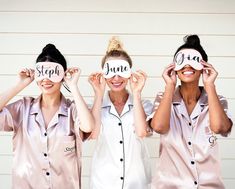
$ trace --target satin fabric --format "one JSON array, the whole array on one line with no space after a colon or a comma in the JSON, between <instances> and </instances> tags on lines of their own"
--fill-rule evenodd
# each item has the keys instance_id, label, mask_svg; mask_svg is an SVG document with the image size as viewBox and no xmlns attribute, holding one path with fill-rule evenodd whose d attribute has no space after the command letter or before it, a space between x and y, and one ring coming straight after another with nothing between
<instances>
[{"instance_id":1,"label":"satin fabric","mask_svg":"<svg viewBox=\"0 0 235 189\"><path fill-rule=\"evenodd\" d=\"M208 97L204 89L201 88L202 93L193 111L189 117L183 100L180 94L178 86L175 92L172 103L170 123L170 130L165 134L160 136L160 149L159 154L160 156L157 170L152 183L152 189L220 189L225 189L221 175L221 166L219 154L218 142L217 138L210 128L208 105ZM219 99L226 113L227 113L227 102L225 98L219 95ZM159 93L156 98L155 103L155 110L156 110L163 96L163 93ZM148 118L148 119L153 118L154 112Z\"/></svg>"},{"instance_id":2,"label":"satin fabric","mask_svg":"<svg viewBox=\"0 0 235 189\"><path fill-rule=\"evenodd\" d=\"M62 96L61 104L59 109L49 124L46 130L40 106L40 97L36 99L30 97L24 98L6 106L0 113L0 130L5 131L13 131L13 168L12 175L13 179L12 186L13 189L80 189L81 167L81 145L83 137L83 133L79 129L79 120L74 103Z\"/></svg>"}]
</instances>

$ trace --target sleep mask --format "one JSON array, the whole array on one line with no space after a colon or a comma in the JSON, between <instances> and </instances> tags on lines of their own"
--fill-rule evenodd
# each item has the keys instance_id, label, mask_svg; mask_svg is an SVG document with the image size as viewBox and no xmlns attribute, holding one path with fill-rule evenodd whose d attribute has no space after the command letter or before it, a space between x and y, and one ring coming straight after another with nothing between
<instances>
[{"instance_id":1,"label":"sleep mask","mask_svg":"<svg viewBox=\"0 0 235 189\"><path fill-rule=\"evenodd\" d=\"M184 50L180 50L174 57L174 60L175 66L174 70L177 71L181 69L186 65L190 65L192 67L197 70L201 70L203 67L203 65L199 62L203 59L202 58L201 54L197 51L193 49L182 49Z\"/></svg>"},{"instance_id":2,"label":"sleep mask","mask_svg":"<svg viewBox=\"0 0 235 189\"><path fill-rule=\"evenodd\" d=\"M118 59L120 60L109 60L105 62L103 69L103 74L104 78L111 78L116 75L117 75L124 78L129 78L131 75L131 69L129 64L126 60L122 60Z\"/></svg>"},{"instance_id":3,"label":"sleep mask","mask_svg":"<svg viewBox=\"0 0 235 189\"><path fill-rule=\"evenodd\" d=\"M64 69L61 64L54 62L37 62L35 66L35 80L38 81L42 81L44 79L48 79L53 82L56 83L60 82L63 79L64 75Z\"/></svg>"}]
</instances>

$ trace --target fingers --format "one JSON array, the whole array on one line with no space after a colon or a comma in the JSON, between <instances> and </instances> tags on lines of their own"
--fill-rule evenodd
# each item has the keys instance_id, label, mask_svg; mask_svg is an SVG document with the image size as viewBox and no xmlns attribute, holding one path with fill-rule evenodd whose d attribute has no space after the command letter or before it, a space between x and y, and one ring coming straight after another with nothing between
<instances>
[{"instance_id":1,"label":"fingers","mask_svg":"<svg viewBox=\"0 0 235 189\"><path fill-rule=\"evenodd\" d=\"M68 68L65 73L66 80L67 79L71 79L74 74L76 74L80 75L81 71L80 68L76 67L70 67L72 68Z\"/></svg>"},{"instance_id":2,"label":"fingers","mask_svg":"<svg viewBox=\"0 0 235 189\"><path fill-rule=\"evenodd\" d=\"M206 68L209 67L209 68L213 68L213 69L215 68L211 65L213 64L210 64L207 62L203 60L202 59L200 63Z\"/></svg>"},{"instance_id":3,"label":"fingers","mask_svg":"<svg viewBox=\"0 0 235 189\"><path fill-rule=\"evenodd\" d=\"M176 72L174 71L175 65L176 64L172 63L168 65L163 72L163 76L165 76L168 75L166 76L176 75Z\"/></svg>"},{"instance_id":4,"label":"fingers","mask_svg":"<svg viewBox=\"0 0 235 189\"><path fill-rule=\"evenodd\" d=\"M165 70L169 71L173 71L175 67L175 63L172 63L168 65L165 69Z\"/></svg>"},{"instance_id":5,"label":"fingers","mask_svg":"<svg viewBox=\"0 0 235 189\"><path fill-rule=\"evenodd\" d=\"M94 82L97 81L101 83L102 82L104 82L103 74L100 72L94 72L96 73L92 73L88 78L89 83L90 82Z\"/></svg>"},{"instance_id":6,"label":"fingers","mask_svg":"<svg viewBox=\"0 0 235 189\"><path fill-rule=\"evenodd\" d=\"M29 69L30 77L33 78L34 78L35 70L33 69Z\"/></svg>"},{"instance_id":7,"label":"fingers","mask_svg":"<svg viewBox=\"0 0 235 189\"><path fill-rule=\"evenodd\" d=\"M147 77L147 75L144 71L140 70L136 70L138 71L132 73L131 77L132 81L138 81L142 80L145 81Z\"/></svg>"},{"instance_id":8,"label":"fingers","mask_svg":"<svg viewBox=\"0 0 235 189\"><path fill-rule=\"evenodd\" d=\"M23 75L29 76L30 74L30 72L28 68L25 68L20 71L20 75L24 76Z\"/></svg>"},{"instance_id":9,"label":"fingers","mask_svg":"<svg viewBox=\"0 0 235 189\"><path fill-rule=\"evenodd\" d=\"M201 63L204 67L203 68L203 72L206 73L214 73L218 74L214 67L212 66L213 65L206 62L203 60L202 59Z\"/></svg>"},{"instance_id":10,"label":"fingers","mask_svg":"<svg viewBox=\"0 0 235 189\"><path fill-rule=\"evenodd\" d=\"M147 75L144 71L140 70L137 70L135 73L143 75L145 77L147 77Z\"/></svg>"},{"instance_id":11,"label":"fingers","mask_svg":"<svg viewBox=\"0 0 235 189\"><path fill-rule=\"evenodd\" d=\"M21 70L19 74L20 76L33 77L34 77L34 70L30 68L25 68Z\"/></svg>"}]
</instances>

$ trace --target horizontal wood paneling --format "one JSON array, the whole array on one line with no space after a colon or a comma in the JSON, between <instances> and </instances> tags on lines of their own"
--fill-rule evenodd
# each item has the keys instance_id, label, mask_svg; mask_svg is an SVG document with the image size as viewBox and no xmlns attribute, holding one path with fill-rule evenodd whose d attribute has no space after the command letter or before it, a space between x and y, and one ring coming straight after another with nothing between
<instances>
[{"instance_id":1,"label":"horizontal wood paneling","mask_svg":"<svg viewBox=\"0 0 235 189\"><path fill-rule=\"evenodd\" d=\"M10 189L12 185L11 182L12 184L12 178L11 174L0 174L0 177L1 189Z\"/></svg>"},{"instance_id":2,"label":"horizontal wood paneling","mask_svg":"<svg viewBox=\"0 0 235 189\"><path fill-rule=\"evenodd\" d=\"M97 13L93 12L89 13L85 12L35 12L0 12L0 23L2 23L1 32L11 32L42 33L84 33L123 34L175 34L185 34L185 27L188 33L206 34L213 35L231 35L235 33L235 29L233 26L233 22L235 19L235 14L188 14L186 17L184 13L180 14L172 14L164 13L160 14L152 13L141 14L137 13ZM210 27L207 27L207 23L210 23ZM13 22L16 20L17 18L17 22ZM165 26L163 27L157 27L159 26ZM168 22L164 21L168 20Z\"/></svg>"},{"instance_id":3,"label":"horizontal wood paneling","mask_svg":"<svg viewBox=\"0 0 235 189\"><path fill-rule=\"evenodd\" d=\"M30 11L34 12L37 11L50 12L54 11L71 12L77 11L94 12L138 12L138 13L145 12L156 12L177 13L182 13L186 14L190 13L204 13L208 14L213 13L235 13L235 2L232 0L221 1L217 0L212 1L208 0L196 0L198 1L190 0L164 1L158 0L139 1L131 0L126 1L124 0L114 1L106 0L102 0L102 2L95 2L91 0L81 1L83 0L69 0L67 1L59 0L42 1L30 0L32 1L24 0L19 1L15 0L10 1L8 0L1 0L0 11Z\"/></svg>"},{"instance_id":4,"label":"horizontal wood paneling","mask_svg":"<svg viewBox=\"0 0 235 189\"><path fill-rule=\"evenodd\" d=\"M102 34L32 34L14 34L16 33L6 34L0 33L0 39L1 43L0 48L0 54L8 54L35 55L35 56L39 54L44 46L48 43L54 43L61 51L65 55L80 55L85 56L83 55L91 56L98 55L102 56L106 51L107 45L109 40L112 35ZM124 47L130 55L147 56L168 56L172 57L175 51L183 42L184 35L123 35L119 37L124 42ZM209 57L234 57L235 53L235 48L232 47L235 42L235 35L233 36L201 36L201 42ZM99 45L97 48L97 43Z\"/></svg>"}]
</instances>

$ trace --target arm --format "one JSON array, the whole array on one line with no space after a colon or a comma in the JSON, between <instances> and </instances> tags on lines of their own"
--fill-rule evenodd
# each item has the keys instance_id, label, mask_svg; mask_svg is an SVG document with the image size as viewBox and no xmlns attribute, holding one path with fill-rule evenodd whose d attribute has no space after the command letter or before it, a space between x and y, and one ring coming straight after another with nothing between
<instances>
[{"instance_id":1,"label":"arm","mask_svg":"<svg viewBox=\"0 0 235 189\"><path fill-rule=\"evenodd\" d=\"M140 71L136 71L138 72L132 73L130 80L130 84L133 96L133 101L134 119L135 131L138 137L144 137L148 135L149 134L148 127L149 129L149 124L146 120L146 116L141 100L141 94L143 87L144 87L147 76L144 72Z\"/></svg>"},{"instance_id":2,"label":"arm","mask_svg":"<svg viewBox=\"0 0 235 189\"><path fill-rule=\"evenodd\" d=\"M92 133L90 138L93 139L97 139L99 135L100 131L101 124L101 107L103 99L103 97L105 89L105 84L106 84L104 79L101 73L94 73L89 76L89 82L92 86L94 90L95 94L94 99L94 103L92 109L92 113L95 119L95 127Z\"/></svg>"},{"instance_id":3,"label":"arm","mask_svg":"<svg viewBox=\"0 0 235 189\"><path fill-rule=\"evenodd\" d=\"M86 133L88 133L92 131L94 127L94 119L87 106L82 96L81 95L79 90L77 84L80 74L80 69L76 68L70 68L66 71L64 80L65 80L71 91L76 107L79 116L80 124L80 130Z\"/></svg>"},{"instance_id":4,"label":"arm","mask_svg":"<svg viewBox=\"0 0 235 189\"><path fill-rule=\"evenodd\" d=\"M174 64L170 64L164 71L163 73L163 77L165 81L166 85L165 87L165 91L161 100L159 99L155 99L160 102L160 103L152 119L150 124L153 129L158 133L160 134L164 134L167 133L170 127L170 122L171 110L172 100L174 93L176 82L176 75L174 70Z\"/></svg>"},{"instance_id":5,"label":"arm","mask_svg":"<svg viewBox=\"0 0 235 189\"><path fill-rule=\"evenodd\" d=\"M0 111L5 107L7 103L21 91L27 86L34 80L34 70L30 69L24 69L20 71L19 75L19 79L16 84L16 85L11 88L8 90L0 94Z\"/></svg>"},{"instance_id":6,"label":"arm","mask_svg":"<svg viewBox=\"0 0 235 189\"><path fill-rule=\"evenodd\" d=\"M226 114L218 97L214 83L215 80L218 74L211 64L209 64L203 61L202 64L204 65L203 72L203 81L204 87L208 95L209 114L210 126L211 129L214 133L219 134L225 135L231 130L232 124L231 120L230 120Z\"/></svg>"}]
</instances>

